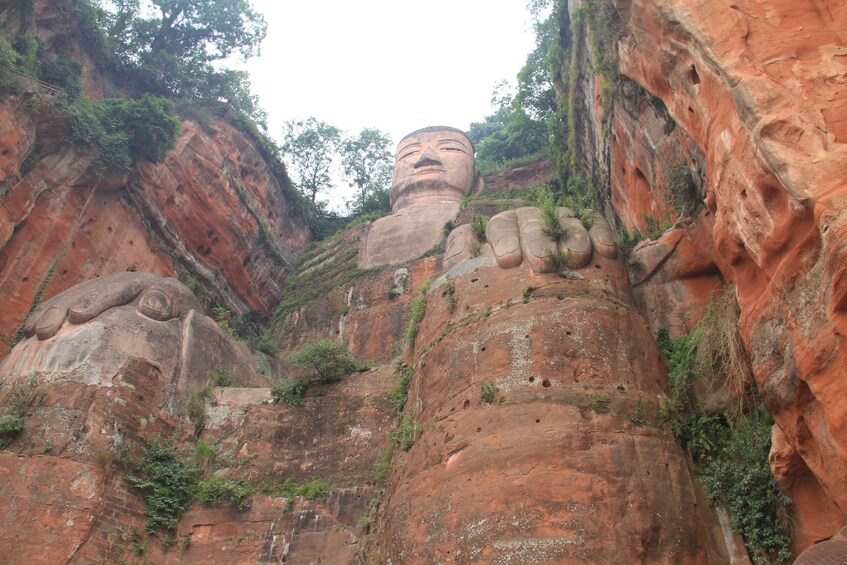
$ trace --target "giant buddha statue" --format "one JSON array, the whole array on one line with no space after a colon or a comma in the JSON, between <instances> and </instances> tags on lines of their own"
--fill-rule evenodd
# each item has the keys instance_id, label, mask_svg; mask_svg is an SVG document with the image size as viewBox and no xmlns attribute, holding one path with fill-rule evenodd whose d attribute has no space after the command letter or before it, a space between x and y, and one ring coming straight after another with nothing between
<instances>
[{"instance_id":1,"label":"giant buddha statue","mask_svg":"<svg viewBox=\"0 0 847 565\"><path fill-rule=\"evenodd\" d=\"M367 233L360 252L359 265L364 268L401 263L417 258L437 244L443 236L443 226L457 215L462 197L481 191L483 183L475 164L473 145L461 130L445 126L433 126L416 130L402 139L397 148L391 194L391 214L374 222Z\"/></svg>"}]
</instances>

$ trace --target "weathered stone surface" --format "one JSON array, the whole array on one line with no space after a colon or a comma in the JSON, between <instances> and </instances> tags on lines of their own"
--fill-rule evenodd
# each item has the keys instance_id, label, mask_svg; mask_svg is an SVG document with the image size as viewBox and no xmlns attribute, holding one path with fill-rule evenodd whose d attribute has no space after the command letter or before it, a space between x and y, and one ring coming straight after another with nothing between
<instances>
[{"instance_id":1,"label":"weathered stone surface","mask_svg":"<svg viewBox=\"0 0 847 565\"><path fill-rule=\"evenodd\" d=\"M0 364L0 374L13 379L24 379L34 372L47 380L64 379L99 386L112 386L114 376L132 359L141 360L159 368L167 384L173 384L180 391L205 384L211 373L220 367L227 367L240 379L248 382L255 374L253 357L245 346L228 338L214 321L192 308L198 304L189 289L174 279L161 279L149 273L117 273L83 283L47 301L33 313L27 336ZM73 312L99 313L88 320L74 324ZM148 317L145 312L153 313L157 319Z\"/></svg>"},{"instance_id":2,"label":"weathered stone surface","mask_svg":"<svg viewBox=\"0 0 847 565\"><path fill-rule=\"evenodd\" d=\"M49 298L83 281L116 271L148 271L159 275L190 274L235 313L267 317L275 305L283 283L291 267L294 252L305 246L310 236L302 221L290 215L290 208L264 160L246 136L222 120L211 120L208 131L193 122L184 122L181 136L162 164L140 163L136 177L100 178L88 173L92 153L83 147L58 143L67 135L62 123L49 122L38 135L42 154L29 169L21 172L21 166L33 147L36 120L44 121L50 115L46 107L31 113L22 100L12 97L0 107L0 270L0 292L4 298L0 335L7 342L20 326L39 288L45 283L43 298Z\"/></svg>"},{"instance_id":3,"label":"weathered stone surface","mask_svg":"<svg viewBox=\"0 0 847 565\"><path fill-rule=\"evenodd\" d=\"M384 558L391 562L506 563L634 562L669 563L720 563L727 559L720 535L714 530L672 432L657 418L658 397L667 392L660 357L646 323L632 305L622 263L599 256L591 267L580 270L582 281L535 273L526 265L511 269L481 265L468 273L460 268L477 260L465 261L446 274L454 282L457 301L453 313L436 280L428 295L426 312L418 336L407 414L421 425L421 435L394 468L388 500L381 517L378 544ZM483 399L478 386L490 381L500 389L490 404Z\"/></svg>"},{"instance_id":4,"label":"weathered stone surface","mask_svg":"<svg viewBox=\"0 0 847 565\"><path fill-rule=\"evenodd\" d=\"M502 172L495 175L486 176L484 180L485 192L507 192L541 184L548 181L554 172L554 163L550 160L545 159L534 163L512 167Z\"/></svg>"},{"instance_id":5,"label":"weathered stone surface","mask_svg":"<svg viewBox=\"0 0 847 565\"><path fill-rule=\"evenodd\" d=\"M798 452L829 498L843 513L847 507L847 413L843 403L844 323L847 223L843 197L847 175L847 120L844 52L847 7L835 1L690 3L673 0L615 1L627 32L619 48L622 72L661 99L673 117L706 155L707 207L714 217L715 258L725 279L735 284L742 313L740 327L751 356L759 389L790 445Z\"/></svg>"}]
</instances>

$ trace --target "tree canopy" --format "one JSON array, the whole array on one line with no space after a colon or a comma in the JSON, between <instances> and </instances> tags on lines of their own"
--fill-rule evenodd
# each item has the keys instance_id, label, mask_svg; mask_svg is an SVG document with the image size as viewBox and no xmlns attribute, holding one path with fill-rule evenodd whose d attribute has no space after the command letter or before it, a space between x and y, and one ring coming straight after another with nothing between
<instances>
[{"instance_id":1,"label":"tree canopy","mask_svg":"<svg viewBox=\"0 0 847 565\"><path fill-rule=\"evenodd\" d=\"M282 149L295 174L295 182L300 190L315 205L318 193L332 189L330 169L342 142L341 130L327 123L310 116L307 120L285 122L283 126L283 140Z\"/></svg>"},{"instance_id":2,"label":"tree canopy","mask_svg":"<svg viewBox=\"0 0 847 565\"><path fill-rule=\"evenodd\" d=\"M356 198L347 205L355 213L367 213L369 207L378 206L387 197L393 172L393 157L391 151L392 140L388 135L375 128L364 128L356 137L352 137L345 140L342 150L342 161L343 171L351 186L356 188L357 194Z\"/></svg>"}]
</instances>

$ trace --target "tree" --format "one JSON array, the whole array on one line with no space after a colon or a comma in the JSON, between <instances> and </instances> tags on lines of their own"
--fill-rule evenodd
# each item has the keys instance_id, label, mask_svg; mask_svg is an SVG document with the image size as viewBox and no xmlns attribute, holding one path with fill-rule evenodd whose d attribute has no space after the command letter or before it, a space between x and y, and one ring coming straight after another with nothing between
<instances>
[{"instance_id":1,"label":"tree","mask_svg":"<svg viewBox=\"0 0 847 565\"><path fill-rule=\"evenodd\" d=\"M264 123L254 97L249 92L249 83L245 72L216 68L215 63L237 54L246 59L258 53L260 45L266 34L266 24L262 15L255 11L248 0L98 0L101 7L99 16L116 56L125 69L133 70L132 77L143 88L155 93L220 101L246 113L259 122Z\"/></svg>"},{"instance_id":2,"label":"tree","mask_svg":"<svg viewBox=\"0 0 847 565\"><path fill-rule=\"evenodd\" d=\"M390 149L392 142L388 135L375 128L365 128L355 137L346 139L342 148L342 159L343 171L351 186L357 189L357 197L348 205L353 213L360 213L368 208L368 197L389 189L393 170L393 158Z\"/></svg>"},{"instance_id":3,"label":"tree","mask_svg":"<svg viewBox=\"0 0 847 565\"><path fill-rule=\"evenodd\" d=\"M330 172L331 165L341 146L341 130L327 123L310 116L308 119L299 121L288 121L284 123L282 151L296 176L296 183L301 192L315 205L317 194L332 187Z\"/></svg>"},{"instance_id":4,"label":"tree","mask_svg":"<svg viewBox=\"0 0 847 565\"><path fill-rule=\"evenodd\" d=\"M344 341L339 341L327 339L320 339L304 345L287 357L288 363L293 367L312 371L315 379L322 383L329 383L337 381L343 376L359 369L359 364L352 355Z\"/></svg>"}]
</instances>

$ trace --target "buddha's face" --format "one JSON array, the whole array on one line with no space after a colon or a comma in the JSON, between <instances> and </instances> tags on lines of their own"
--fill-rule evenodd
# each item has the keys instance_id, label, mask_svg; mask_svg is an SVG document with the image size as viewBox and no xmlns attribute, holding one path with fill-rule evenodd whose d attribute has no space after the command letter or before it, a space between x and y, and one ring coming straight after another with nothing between
<instances>
[{"instance_id":1,"label":"buddha's face","mask_svg":"<svg viewBox=\"0 0 847 565\"><path fill-rule=\"evenodd\" d=\"M436 201L459 201L474 190L475 186L479 180L476 173L472 145L462 133L446 130L419 133L405 138L400 142L396 156L391 195L392 211Z\"/></svg>"}]
</instances>

